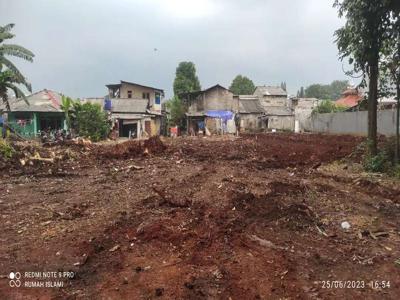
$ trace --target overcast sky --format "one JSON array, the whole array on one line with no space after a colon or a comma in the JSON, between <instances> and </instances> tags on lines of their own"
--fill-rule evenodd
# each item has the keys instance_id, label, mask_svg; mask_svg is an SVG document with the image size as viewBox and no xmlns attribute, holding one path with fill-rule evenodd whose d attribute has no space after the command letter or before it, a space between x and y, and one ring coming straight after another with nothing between
<instances>
[{"instance_id":1,"label":"overcast sky","mask_svg":"<svg viewBox=\"0 0 400 300\"><path fill-rule=\"evenodd\" d=\"M0 23L16 23L14 42L33 51L36 56L33 64L25 62L17 64L32 84L35 91L45 88L55 90L74 97L85 97L102 96L106 94L105 84L118 82L122 79L165 89L167 97L171 96L176 66L181 61L193 61L203 89L218 83L228 87L236 74L243 74L252 79L256 85L279 85L281 81L286 81L290 93L295 94L299 87L315 83L328 83L335 79L347 79L342 70L342 64L339 60L333 34L345 22L337 18L337 12L332 6L332 0L112 0L0 0Z\"/></svg>"}]
</instances>

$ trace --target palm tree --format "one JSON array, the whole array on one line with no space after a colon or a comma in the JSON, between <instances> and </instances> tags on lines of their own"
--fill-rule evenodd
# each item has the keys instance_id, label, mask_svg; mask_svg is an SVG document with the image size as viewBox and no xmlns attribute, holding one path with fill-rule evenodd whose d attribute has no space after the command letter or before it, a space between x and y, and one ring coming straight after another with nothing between
<instances>
[{"instance_id":1,"label":"palm tree","mask_svg":"<svg viewBox=\"0 0 400 300\"><path fill-rule=\"evenodd\" d=\"M13 56L21 58L32 63L34 54L30 51L18 45L12 44L7 44L3 43L5 40L12 39L15 35L11 33L11 30L14 26L14 24L8 24L4 26L0 26L0 99L5 105L7 109L10 109L8 98L8 90L13 91L16 97L21 97L27 102L24 92L20 89L19 85L25 86L30 93L32 91L31 86L15 65L7 58L4 56Z\"/></svg>"}]
</instances>

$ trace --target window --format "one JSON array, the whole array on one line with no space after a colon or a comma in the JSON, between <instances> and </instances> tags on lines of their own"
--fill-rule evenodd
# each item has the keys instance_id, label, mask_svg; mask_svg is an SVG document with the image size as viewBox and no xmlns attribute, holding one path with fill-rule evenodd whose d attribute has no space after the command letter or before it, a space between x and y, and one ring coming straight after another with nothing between
<instances>
[{"instance_id":1,"label":"window","mask_svg":"<svg viewBox=\"0 0 400 300\"><path fill-rule=\"evenodd\" d=\"M128 94L128 98L132 98L132 91L129 90L127 93Z\"/></svg>"},{"instance_id":2,"label":"window","mask_svg":"<svg viewBox=\"0 0 400 300\"><path fill-rule=\"evenodd\" d=\"M160 103L161 105L161 97L160 93L155 93L155 104L159 105Z\"/></svg>"},{"instance_id":3,"label":"window","mask_svg":"<svg viewBox=\"0 0 400 300\"><path fill-rule=\"evenodd\" d=\"M145 99L150 99L150 93L142 93L142 98Z\"/></svg>"}]
</instances>

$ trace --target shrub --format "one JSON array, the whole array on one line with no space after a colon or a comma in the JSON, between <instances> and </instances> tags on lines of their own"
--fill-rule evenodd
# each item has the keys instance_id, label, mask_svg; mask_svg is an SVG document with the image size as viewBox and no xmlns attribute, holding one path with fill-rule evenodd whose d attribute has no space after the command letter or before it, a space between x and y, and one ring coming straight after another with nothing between
<instances>
[{"instance_id":1,"label":"shrub","mask_svg":"<svg viewBox=\"0 0 400 300\"><path fill-rule=\"evenodd\" d=\"M101 110L101 106L97 104L87 103L75 105L75 125L76 129L79 136L90 138L93 141L98 141L105 138L108 134L110 130L110 125L106 113Z\"/></svg>"},{"instance_id":2,"label":"shrub","mask_svg":"<svg viewBox=\"0 0 400 300\"><path fill-rule=\"evenodd\" d=\"M314 114L318 113L322 114L323 113L342 112L346 110L347 108L336 104L334 101L328 100L324 100L320 102L317 107L313 109L312 113Z\"/></svg>"},{"instance_id":3,"label":"shrub","mask_svg":"<svg viewBox=\"0 0 400 300\"><path fill-rule=\"evenodd\" d=\"M387 171L390 167L390 164L387 156L385 152L381 151L375 156L366 156L363 163L365 170L371 172L383 172Z\"/></svg>"},{"instance_id":4,"label":"shrub","mask_svg":"<svg viewBox=\"0 0 400 300\"><path fill-rule=\"evenodd\" d=\"M391 172L391 176L396 177L394 178L400 179L400 164L398 164L392 168Z\"/></svg>"},{"instance_id":5,"label":"shrub","mask_svg":"<svg viewBox=\"0 0 400 300\"><path fill-rule=\"evenodd\" d=\"M8 159L12 158L15 152L14 148L5 140L1 138L0 139L0 156L7 160Z\"/></svg>"}]
</instances>

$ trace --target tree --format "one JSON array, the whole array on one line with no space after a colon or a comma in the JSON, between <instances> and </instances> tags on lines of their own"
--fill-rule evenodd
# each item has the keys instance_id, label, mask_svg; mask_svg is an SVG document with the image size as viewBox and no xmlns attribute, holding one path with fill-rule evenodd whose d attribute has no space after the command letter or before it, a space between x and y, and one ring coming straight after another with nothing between
<instances>
[{"instance_id":1,"label":"tree","mask_svg":"<svg viewBox=\"0 0 400 300\"><path fill-rule=\"evenodd\" d=\"M99 104L86 103L82 104L77 101L74 105L75 118L72 126L75 128L79 136L87 137L94 141L98 141L106 137L110 130L110 125L108 121L106 113L102 110Z\"/></svg>"},{"instance_id":2,"label":"tree","mask_svg":"<svg viewBox=\"0 0 400 300\"><path fill-rule=\"evenodd\" d=\"M173 85L174 95L179 97L180 94L191 92L200 91L201 89L200 83L198 78L196 74L196 70L195 66L193 62L181 62L178 66L176 70L176 76Z\"/></svg>"},{"instance_id":3,"label":"tree","mask_svg":"<svg viewBox=\"0 0 400 300\"><path fill-rule=\"evenodd\" d=\"M253 94L255 90L255 86L252 80L250 80L247 76L237 75L232 82L229 89L236 95L251 95Z\"/></svg>"},{"instance_id":4,"label":"tree","mask_svg":"<svg viewBox=\"0 0 400 300\"><path fill-rule=\"evenodd\" d=\"M282 82L281 84L281 88L285 91L287 92L287 89L286 82Z\"/></svg>"},{"instance_id":5,"label":"tree","mask_svg":"<svg viewBox=\"0 0 400 300\"><path fill-rule=\"evenodd\" d=\"M176 96L174 96L174 97L166 102L166 105L170 113L169 124L171 126L178 126L182 125L181 123L184 117L185 112L184 105L183 105L181 100Z\"/></svg>"},{"instance_id":6,"label":"tree","mask_svg":"<svg viewBox=\"0 0 400 300\"><path fill-rule=\"evenodd\" d=\"M342 112L346 110L346 107L341 106L337 105L336 104L334 101L328 100L324 100L320 102L317 107L313 109L313 114L318 113L323 114L321 113L325 113Z\"/></svg>"},{"instance_id":7,"label":"tree","mask_svg":"<svg viewBox=\"0 0 400 300\"><path fill-rule=\"evenodd\" d=\"M299 91L297 93L297 97L300 98L304 98L305 96L305 94L304 87L301 87Z\"/></svg>"},{"instance_id":8,"label":"tree","mask_svg":"<svg viewBox=\"0 0 400 300\"><path fill-rule=\"evenodd\" d=\"M335 80L330 84L326 85L320 84L313 84L309 86L305 89L305 97L310 98L336 100L340 98L344 90L349 86L349 82L346 80Z\"/></svg>"},{"instance_id":9,"label":"tree","mask_svg":"<svg viewBox=\"0 0 400 300\"><path fill-rule=\"evenodd\" d=\"M389 37L388 27L390 23L390 6L393 5L395 0L382 1L360 0L335 0L334 7L338 8L339 17L345 16L347 20L344 26L335 32L337 44L341 59L349 58L349 63L353 69L349 74L357 74L361 73L363 79L361 85L365 87L368 79L368 127L369 151L372 156L377 155L377 108L378 88L379 62L385 43Z\"/></svg>"},{"instance_id":10,"label":"tree","mask_svg":"<svg viewBox=\"0 0 400 300\"><path fill-rule=\"evenodd\" d=\"M392 34L392 38L388 40L386 46L386 50L383 56L381 67L380 87L385 95L390 96L395 95L397 99L396 120L396 129L395 158L395 162L398 163L400 162L400 114L400 8L396 13L394 10L391 20L393 24L391 28Z\"/></svg>"},{"instance_id":11,"label":"tree","mask_svg":"<svg viewBox=\"0 0 400 300\"><path fill-rule=\"evenodd\" d=\"M329 88L330 92L330 97L329 99L333 100L337 100L341 97L343 93L349 86L350 85L348 80L335 80L330 84Z\"/></svg>"},{"instance_id":12,"label":"tree","mask_svg":"<svg viewBox=\"0 0 400 300\"><path fill-rule=\"evenodd\" d=\"M64 112L67 125L67 126L70 130L72 127L72 121L74 110L73 111L75 101L68 97L62 96L62 99L61 108Z\"/></svg>"},{"instance_id":13,"label":"tree","mask_svg":"<svg viewBox=\"0 0 400 300\"><path fill-rule=\"evenodd\" d=\"M31 85L27 82L25 78L15 65L5 56L12 56L24 59L25 60L31 62L33 61L34 54L30 51L18 45L12 44L7 44L3 43L5 40L12 39L15 35L11 33L11 30L14 26L14 24L9 24L4 26L0 26L0 99L5 105L7 109L11 109L10 108L8 97L8 91L10 90L14 93L17 98L21 97L27 102L24 92L19 88L19 84L25 86L28 91L31 92Z\"/></svg>"},{"instance_id":14,"label":"tree","mask_svg":"<svg viewBox=\"0 0 400 300\"><path fill-rule=\"evenodd\" d=\"M325 85L317 84L312 84L305 89L305 97L309 98L326 99L331 99L330 96L330 90L329 86Z\"/></svg>"}]
</instances>

